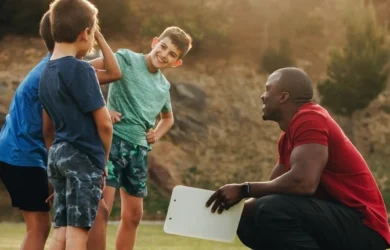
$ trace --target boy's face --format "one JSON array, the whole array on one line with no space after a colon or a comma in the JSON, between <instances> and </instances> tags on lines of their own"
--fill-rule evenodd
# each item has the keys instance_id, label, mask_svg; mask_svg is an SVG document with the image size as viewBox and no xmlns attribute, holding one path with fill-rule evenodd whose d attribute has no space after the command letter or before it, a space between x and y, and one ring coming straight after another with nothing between
<instances>
[{"instance_id":1,"label":"boy's face","mask_svg":"<svg viewBox=\"0 0 390 250\"><path fill-rule=\"evenodd\" d=\"M172 67L177 67L181 65L182 61L179 57L181 53L181 52L177 47L176 45L172 44L172 42L170 38L166 37L160 40L157 37L153 39L152 46L152 50L150 53L151 61L154 67L158 69Z\"/></svg>"}]
</instances>

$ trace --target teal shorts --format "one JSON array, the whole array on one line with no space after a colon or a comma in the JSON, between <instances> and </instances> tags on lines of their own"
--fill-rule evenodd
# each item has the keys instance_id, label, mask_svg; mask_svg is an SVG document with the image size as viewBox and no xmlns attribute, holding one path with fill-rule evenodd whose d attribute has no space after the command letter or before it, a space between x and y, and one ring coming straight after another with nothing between
<instances>
[{"instance_id":1,"label":"teal shorts","mask_svg":"<svg viewBox=\"0 0 390 250\"><path fill-rule=\"evenodd\" d=\"M109 156L108 169L108 176L106 182L107 186L118 188L122 187L129 195L142 198L147 197L147 187L146 183L147 177L147 158L148 148L141 146L132 144L113 134L113 138Z\"/></svg>"}]
</instances>

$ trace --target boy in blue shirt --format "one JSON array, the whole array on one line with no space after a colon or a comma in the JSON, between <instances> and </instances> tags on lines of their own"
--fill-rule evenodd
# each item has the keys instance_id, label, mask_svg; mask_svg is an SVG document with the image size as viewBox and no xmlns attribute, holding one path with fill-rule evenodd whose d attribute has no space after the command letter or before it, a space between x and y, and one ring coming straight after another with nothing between
<instances>
[{"instance_id":1,"label":"boy in blue shirt","mask_svg":"<svg viewBox=\"0 0 390 250\"><path fill-rule=\"evenodd\" d=\"M98 11L95 6L86 0L55 0L50 6L50 14L52 35L55 41L55 47L51 58L42 72L39 87L39 97L44 108L43 117L45 128L52 120L55 131L54 141L47 140L47 147L50 147L48 158L48 177L54 189L54 228L53 237L49 249L82 249L86 249L89 230L94 222L103 187L105 183L104 176L112 135L112 126L111 119L105 105L96 74L101 74L100 70L96 72L89 63L76 59L85 56L94 44L94 36L99 37L97 15ZM120 78L120 71L116 72L114 79Z\"/></svg>"},{"instance_id":2,"label":"boy in blue shirt","mask_svg":"<svg viewBox=\"0 0 390 250\"><path fill-rule=\"evenodd\" d=\"M42 108L38 98L38 90L40 75L42 70L48 61L54 48L54 42L51 35L50 26L49 14L47 11L42 18L40 24L40 34L48 52L38 65L31 70L16 90L15 94L11 102L8 115L0 133L0 177L4 183L8 191L11 198L12 206L20 209L22 213L26 227L26 234L21 249L43 249L50 231L50 218L49 213L50 207L45 201L49 194L48 181L46 170L46 163L47 155L42 132Z\"/></svg>"}]
</instances>

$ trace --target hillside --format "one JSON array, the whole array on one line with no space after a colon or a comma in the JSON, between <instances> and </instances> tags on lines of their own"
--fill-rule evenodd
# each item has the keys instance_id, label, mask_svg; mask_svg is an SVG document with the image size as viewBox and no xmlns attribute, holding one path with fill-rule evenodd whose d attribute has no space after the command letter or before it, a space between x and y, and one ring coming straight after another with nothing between
<instances>
[{"instance_id":1,"label":"hillside","mask_svg":"<svg viewBox=\"0 0 390 250\"><path fill-rule=\"evenodd\" d=\"M267 76L259 71L259 62L262 54L267 47L278 43L280 37L286 37L290 40L296 65L307 71L315 84L325 75L328 51L331 47L343 45L342 3L336 0L322 1L250 1L250 8L244 6L232 13L236 21L231 25L235 35L230 38L230 45L226 50L218 51L190 53L183 66L177 69L164 70L165 74L172 84L171 92L175 117L175 126L163 140L154 145L150 157L149 168L151 193L146 205L146 218L162 218L170 190L174 185L183 184L206 188L216 188L228 182L235 182L265 180L277 160L277 149L276 145L280 132L277 124L261 120L261 96ZM388 167L386 163L390 160L390 129L390 89L388 89L365 109L354 116L354 127L356 136L356 145L364 156L368 159L381 187L386 191ZM45 53L40 39L15 36L6 36L0 42L0 121L8 111L8 106L15 89L26 74L40 59ZM125 47L141 52L147 52L149 48L148 39L126 40L123 35L109 37L107 39L114 50ZM343 117L336 117L342 126L348 126ZM0 209L8 207L7 201L2 199Z\"/></svg>"}]
</instances>

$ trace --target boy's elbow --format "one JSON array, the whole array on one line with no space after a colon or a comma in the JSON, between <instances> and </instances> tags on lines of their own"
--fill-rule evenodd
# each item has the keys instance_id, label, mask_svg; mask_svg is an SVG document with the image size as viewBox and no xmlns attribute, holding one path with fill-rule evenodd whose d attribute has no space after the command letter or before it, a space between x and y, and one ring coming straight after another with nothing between
<instances>
[{"instance_id":1,"label":"boy's elbow","mask_svg":"<svg viewBox=\"0 0 390 250\"><path fill-rule=\"evenodd\" d=\"M111 121L112 120L107 120L100 124L99 128L98 126L98 131L99 129L101 133L106 134L112 134L113 132L113 125Z\"/></svg>"},{"instance_id":2,"label":"boy's elbow","mask_svg":"<svg viewBox=\"0 0 390 250\"><path fill-rule=\"evenodd\" d=\"M104 130L105 130L107 134L112 134L113 132L113 125L111 120L110 120L106 122L105 121Z\"/></svg>"},{"instance_id":3,"label":"boy's elbow","mask_svg":"<svg viewBox=\"0 0 390 250\"><path fill-rule=\"evenodd\" d=\"M117 70L119 71L114 72L112 78L114 79L111 81L116 81L122 78L122 74L121 70Z\"/></svg>"}]
</instances>

